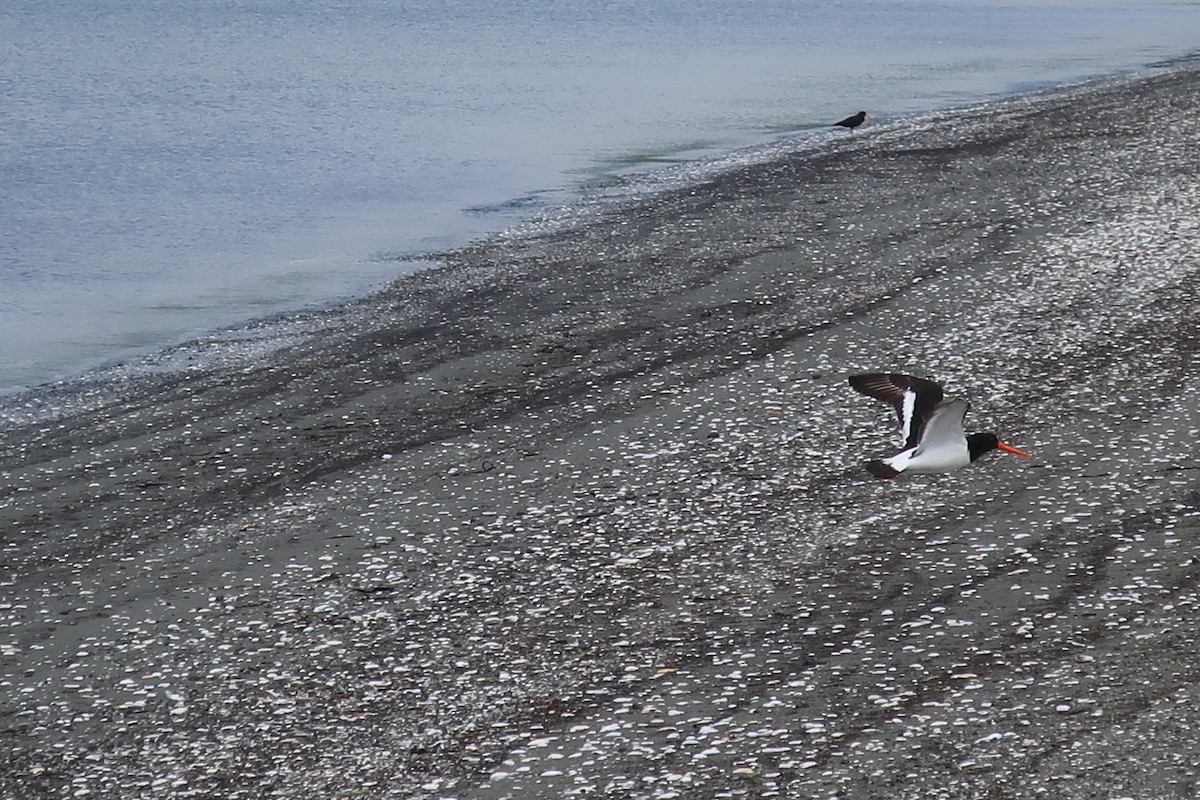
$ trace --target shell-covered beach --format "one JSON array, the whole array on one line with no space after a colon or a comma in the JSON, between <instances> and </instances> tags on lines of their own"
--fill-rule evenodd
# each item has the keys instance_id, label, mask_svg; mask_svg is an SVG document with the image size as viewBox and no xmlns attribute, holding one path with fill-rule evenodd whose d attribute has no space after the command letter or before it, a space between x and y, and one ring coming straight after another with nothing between
<instances>
[{"instance_id":1,"label":"shell-covered beach","mask_svg":"<svg viewBox=\"0 0 1200 800\"><path fill-rule=\"evenodd\" d=\"M857 129L825 147L788 149L687 185L441 255L444 264L355 303L255 325L236 335L158 357L157 363L10 399L0 440L0 794L6 797L789 798L1192 797L1197 793L1200 559L1197 273L1200 269L1200 71L1184 63L1115 79ZM872 369L932 376L973 403L968 428L995 431L1034 458L994 454L955 474L874 481L861 464L895 446L893 413L850 390L845 375Z\"/></svg>"}]
</instances>

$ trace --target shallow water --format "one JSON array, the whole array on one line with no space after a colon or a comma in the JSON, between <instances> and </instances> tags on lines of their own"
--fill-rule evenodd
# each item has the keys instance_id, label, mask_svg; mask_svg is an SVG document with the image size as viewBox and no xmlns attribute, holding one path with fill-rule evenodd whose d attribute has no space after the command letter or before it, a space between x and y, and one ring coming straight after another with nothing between
<instances>
[{"instance_id":1,"label":"shallow water","mask_svg":"<svg viewBox=\"0 0 1200 800\"><path fill-rule=\"evenodd\" d=\"M716 2L529 2L501 8L489 3L238 0L180 5L152 0L79 4L16 1L0 9L4 69L0 71L0 231L0 388L36 384L245 319L361 293L415 267L394 257L458 245L633 171L721 153L782 134L817 129L861 107L880 119L1089 75L1129 69L1194 49L1198 3L1006 3Z\"/></svg>"}]
</instances>

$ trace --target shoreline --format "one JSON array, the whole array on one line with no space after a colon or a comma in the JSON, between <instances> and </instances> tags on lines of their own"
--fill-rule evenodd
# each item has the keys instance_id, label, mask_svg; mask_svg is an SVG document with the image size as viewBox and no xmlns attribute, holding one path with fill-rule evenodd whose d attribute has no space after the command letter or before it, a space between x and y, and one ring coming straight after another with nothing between
<instances>
[{"instance_id":1,"label":"shoreline","mask_svg":"<svg viewBox=\"0 0 1200 800\"><path fill-rule=\"evenodd\" d=\"M287 346L287 342L320 332L330 311L361 304L390 291L386 288L330 298L190 333L168 344L140 346L36 383L0 387L0 431L9 420L21 422L19 408L47 409L46 397L95 396L97 389L167 371L203 368L210 359L223 364ZM814 138L814 134L829 132L831 126L816 126L763 135L759 141L697 159L685 159L671 166L646 163L627 173L615 173L577 198L550 207L445 250L418 250L382 259L403 263L425 263L418 271L439 271L458 255L497 240L535 236L588 223L597 208L616 214L624 208L652 202L655 195L685 191L731 170L760 167L764 161L831 154L855 143L840 130L825 138ZM1178 68L1198 61L1200 54L1191 53L1106 73L1081 75L1068 80L1031 84L980 97L974 102L904 113L885 121L873 120L874 133L908 134L910 124L920 125L1010 103L1036 102L1067 93L1103 89L1157 70ZM404 281L411 273L377 281L387 287ZM230 341L245 345L242 349L227 346ZM70 413L81 409L68 406Z\"/></svg>"},{"instance_id":2,"label":"shoreline","mask_svg":"<svg viewBox=\"0 0 1200 800\"><path fill-rule=\"evenodd\" d=\"M415 275L363 300L312 314L320 331L262 359L137 378L100 406L39 423L6 427L0 454L5 579L0 584L0 657L5 683L1 788L14 796L189 797L556 797L820 796L975 797L1016 785L1075 798L1114 788L1185 797L1198 779L1159 743L1194 753L1194 673L1198 568L1194 508L1200 474L1185 447L1200 427L1194 376L1198 70L1191 66L1126 82L933 116L926 128L862 131L847 148L747 165L571 228L520 239L495 238L449 254L447 267ZM952 476L874 483L859 464L892 444L884 412L846 389L846 372L898 368L936 376L975 403L969 420L1036 454L1035 464L995 456Z\"/></svg>"}]
</instances>

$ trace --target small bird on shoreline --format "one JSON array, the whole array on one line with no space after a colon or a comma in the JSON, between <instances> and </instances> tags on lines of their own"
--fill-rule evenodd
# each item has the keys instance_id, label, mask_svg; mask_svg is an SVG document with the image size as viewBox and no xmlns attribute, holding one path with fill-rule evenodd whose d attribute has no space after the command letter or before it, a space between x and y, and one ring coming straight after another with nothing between
<instances>
[{"instance_id":1,"label":"small bird on shoreline","mask_svg":"<svg viewBox=\"0 0 1200 800\"><path fill-rule=\"evenodd\" d=\"M887 373L870 373L849 376L849 383L858 392L892 405L899 416L904 443L902 448L889 456L868 463L865 468L877 478L893 478L905 471L916 473L940 473L966 466L991 450L997 449L1025 457L1029 454L1001 441L992 433L965 434L963 422L970 405L966 399L944 400L942 387L934 381L901 374Z\"/></svg>"},{"instance_id":2,"label":"small bird on shoreline","mask_svg":"<svg viewBox=\"0 0 1200 800\"><path fill-rule=\"evenodd\" d=\"M867 113L864 111L859 111L858 113L837 122L832 125L843 127L849 129L854 129L863 123L867 117Z\"/></svg>"}]
</instances>

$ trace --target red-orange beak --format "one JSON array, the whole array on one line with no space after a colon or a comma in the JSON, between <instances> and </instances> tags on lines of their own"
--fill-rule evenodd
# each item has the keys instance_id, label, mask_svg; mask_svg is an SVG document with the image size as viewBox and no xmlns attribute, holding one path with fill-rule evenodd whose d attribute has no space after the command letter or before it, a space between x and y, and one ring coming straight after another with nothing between
<instances>
[{"instance_id":1,"label":"red-orange beak","mask_svg":"<svg viewBox=\"0 0 1200 800\"><path fill-rule=\"evenodd\" d=\"M1002 442L997 442L997 448L1006 452L1025 457L1030 457L1030 454L1024 451Z\"/></svg>"}]
</instances>

